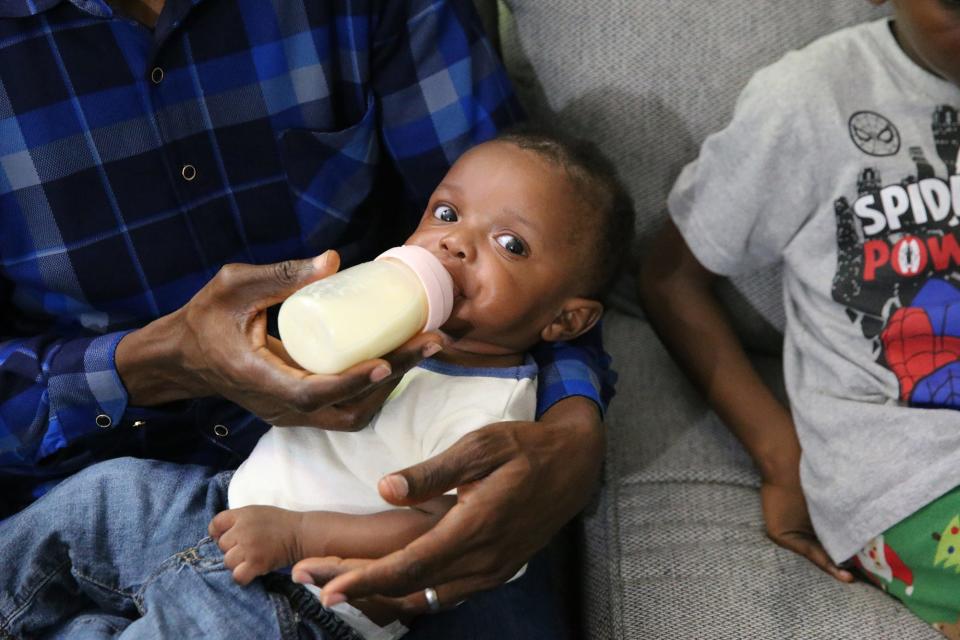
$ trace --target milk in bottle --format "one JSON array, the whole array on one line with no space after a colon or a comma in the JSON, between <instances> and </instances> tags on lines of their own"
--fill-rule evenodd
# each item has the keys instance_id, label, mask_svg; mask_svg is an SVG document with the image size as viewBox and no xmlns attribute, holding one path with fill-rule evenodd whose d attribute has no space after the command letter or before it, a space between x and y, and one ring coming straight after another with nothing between
<instances>
[{"instance_id":1,"label":"milk in bottle","mask_svg":"<svg viewBox=\"0 0 960 640\"><path fill-rule=\"evenodd\" d=\"M306 370L322 374L338 373L361 361L378 357L393 350L421 331L438 329L449 317L453 304L453 283L449 274L436 257L422 247L406 245L388 250L373 261L360 264L303 287L282 304L278 318L280 337L289 355Z\"/></svg>"}]
</instances>

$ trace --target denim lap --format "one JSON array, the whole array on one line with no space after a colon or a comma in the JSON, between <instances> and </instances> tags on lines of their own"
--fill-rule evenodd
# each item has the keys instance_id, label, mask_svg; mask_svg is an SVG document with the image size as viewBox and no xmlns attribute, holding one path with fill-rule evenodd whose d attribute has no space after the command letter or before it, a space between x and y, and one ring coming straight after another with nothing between
<instances>
[{"instance_id":1,"label":"denim lap","mask_svg":"<svg viewBox=\"0 0 960 640\"><path fill-rule=\"evenodd\" d=\"M278 636L277 606L258 582L246 589L237 588L216 544L206 536L209 520L226 506L226 476L207 468L125 458L94 465L65 481L41 500L0 524L0 566L6 567L0 579L0 630L20 638L53 633L66 637L166 638L171 637L240 638L252 632L261 638Z\"/></svg>"},{"instance_id":2,"label":"denim lap","mask_svg":"<svg viewBox=\"0 0 960 640\"><path fill-rule=\"evenodd\" d=\"M68 479L20 513L0 524L0 636L69 638L79 640L123 637L127 639L196 637L211 638L324 638L321 628L293 612L289 600L265 588L260 579L243 589L235 584L217 545L206 535L210 518L226 507L226 491L230 475L202 467L126 458L96 464ZM532 562L525 577L490 592L479 594L460 606L435 616L424 616L413 622L409 640L445 638L513 640L564 637L543 554Z\"/></svg>"}]
</instances>

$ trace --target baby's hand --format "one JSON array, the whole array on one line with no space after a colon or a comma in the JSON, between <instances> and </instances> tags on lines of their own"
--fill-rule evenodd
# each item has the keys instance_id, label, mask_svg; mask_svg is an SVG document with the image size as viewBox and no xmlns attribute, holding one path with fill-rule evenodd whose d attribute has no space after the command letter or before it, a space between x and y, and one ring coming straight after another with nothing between
<instances>
[{"instance_id":1,"label":"baby's hand","mask_svg":"<svg viewBox=\"0 0 960 640\"><path fill-rule=\"evenodd\" d=\"M221 512L212 519L208 528L209 533L217 542L224 555L224 565L232 570L234 580L241 585L247 585L255 578L275 569L291 565L303 557L300 547L300 529L303 513L269 506L248 506Z\"/></svg>"}]
</instances>

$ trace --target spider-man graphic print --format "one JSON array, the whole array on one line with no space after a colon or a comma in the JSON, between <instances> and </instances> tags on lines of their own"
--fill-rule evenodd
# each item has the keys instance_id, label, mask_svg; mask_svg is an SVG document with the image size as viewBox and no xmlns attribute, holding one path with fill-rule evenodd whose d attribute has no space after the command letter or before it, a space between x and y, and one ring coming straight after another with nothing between
<instances>
[{"instance_id":1,"label":"spider-man graphic print","mask_svg":"<svg viewBox=\"0 0 960 640\"><path fill-rule=\"evenodd\" d=\"M960 408L960 289L942 280L932 279L926 283L908 307L897 309L892 315L881 335L886 364L896 374L900 384L900 399L914 406L947 407Z\"/></svg>"},{"instance_id":2,"label":"spider-man graphic print","mask_svg":"<svg viewBox=\"0 0 960 640\"><path fill-rule=\"evenodd\" d=\"M934 108L930 125L938 157L946 171L946 180L937 176L935 167L919 146L908 147L917 174L900 177L898 182L884 184L884 178L876 167L866 167L860 172L855 200L840 197L834 204L837 228L838 262L831 296L846 307L849 320L859 325L865 338L871 341L876 360L891 370L899 381L900 401L913 406L960 408L960 216L960 175L956 175L957 157L960 146L960 125L957 109L945 105Z\"/></svg>"}]
</instances>

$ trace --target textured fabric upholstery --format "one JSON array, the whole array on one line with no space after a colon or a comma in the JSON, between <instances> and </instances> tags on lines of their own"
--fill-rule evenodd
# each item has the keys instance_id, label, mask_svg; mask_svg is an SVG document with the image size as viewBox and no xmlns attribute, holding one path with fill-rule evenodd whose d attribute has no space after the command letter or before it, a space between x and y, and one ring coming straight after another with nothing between
<instances>
[{"instance_id":1,"label":"textured fabric upholstery","mask_svg":"<svg viewBox=\"0 0 960 640\"><path fill-rule=\"evenodd\" d=\"M645 322L615 311L607 316L604 340L616 359L621 392L610 409L608 454L603 492L585 516L585 637L593 639L860 639L933 640L941 636L895 601L869 584L841 585L802 558L776 546L765 537L758 493L759 479L745 452L698 396ZM760 357L755 362L767 379L778 382L780 366L776 358Z\"/></svg>"},{"instance_id":2,"label":"textured fabric upholstery","mask_svg":"<svg viewBox=\"0 0 960 640\"><path fill-rule=\"evenodd\" d=\"M620 374L619 392L608 415L609 438L604 487L584 517L583 590L586 637L599 639L836 638L935 639L940 636L894 601L867 584L840 585L802 558L774 546L764 535L758 493L759 479L747 455L684 378L638 311L630 279L624 279L614 311L605 320L605 339ZM726 124L738 93L754 70L829 31L884 14L864 0L717 0L687 3L646 0L507 0L511 15L500 14L500 40L505 60L531 115L597 141L619 166L638 203L638 253L662 221L665 196L681 167L695 156L704 136ZM740 277L722 292L748 344L757 349L757 366L775 388L780 388L779 330L784 323L778 271Z\"/></svg>"},{"instance_id":3,"label":"textured fabric upholstery","mask_svg":"<svg viewBox=\"0 0 960 640\"><path fill-rule=\"evenodd\" d=\"M534 119L557 123L570 131L598 141L616 161L637 202L640 249L661 224L666 194L682 166L693 159L704 137L728 122L737 95L755 70L824 33L884 14L865 0L715 0L711 2L673 2L642 0L603 0L596 2L524 0L507 0L513 19L502 33L501 47L521 96ZM736 287L720 287L742 337L752 346L774 353L780 346L776 329L783 329L783 317L778 270L769 270L736 279ZM624 282L622 299L629 299L631 286Z\"/></svg>"}]
</instances>

